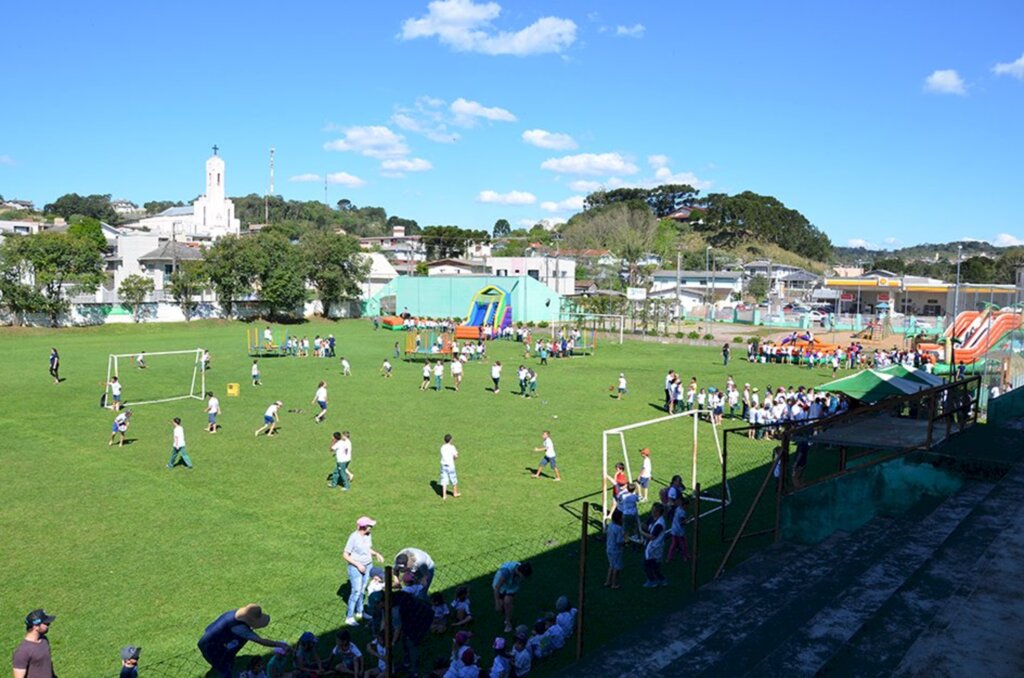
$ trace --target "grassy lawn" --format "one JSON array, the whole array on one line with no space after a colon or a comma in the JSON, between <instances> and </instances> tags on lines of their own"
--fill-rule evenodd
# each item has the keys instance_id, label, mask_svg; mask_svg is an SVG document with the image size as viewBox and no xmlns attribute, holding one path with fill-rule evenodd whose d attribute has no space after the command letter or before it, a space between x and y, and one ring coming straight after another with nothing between
<instances>
[{"instance_id":1,"label":"grassy lawn","mask_svg":"<svg viewBox=\"0 0 1024 678\"><path fill-rule=\"evenodd\" d=\"M342 622L343 610L334 592L345 578L341 550L357 516L375 516L374 547L389 557L407 545L428 550L439 566L433 591L470 583L478 637L473 644L490 665L489 641L501 627L489 599L489 577L504 559L532 557L538 564L519 601L518 622L531 622L563 593L575 599L578 583L578 510L583 501L600 501L601 430L659 416L664 373L670 367L721 388L730 373L739 384L816 384L829 379L829 372L784 366L721 365L718 349L641 343L601 344L595 356L553 361L539 369L538 399L516 398L515 367L523 360L519 343L495 342L487 351L506 365L500 395L490 393L489 364L469 363L461 391L419 392L420 365L396 361L394 379L382 379L377 370L399 336L358 321L291 326L301 337L333 332L354 373L343 379L338 359L261 358L262 388L250 386L244 324L215 322L61 330L0 329L0 382L9 399L0 416L6 440L0 452L4 475L0 530L7 545L0 560L5 579L0 606L4 647L13 649L20 637L19 619L40 605L59 617L50 634L58 673L100 676L115 670L118 648L129 643L145 647L141 668L193 649L205 625L227 609L259 601L274 618L266 635L294 642L304 625L325 636ZM222 401L221 433L206 434L202 401L188 400L136 407L126 447L106 446L113 414L98 407L108 354L197 348L213 354L207 385ZM591 543L587 647L599 647L618 629L678 603L690 577L679 563L668 569L672 594L643 588L640 554L628 554L621 592L601 588L606 564L602 542ZM676 472L689 479L690 430L677 421L626 434L634 473L639 469L638 448L650 445L656 481L665 482ZM183 360L152 357L145 372L122 364L125 401L169 394L172 380L186 386L192 370ZM353 490L347 493L325 487L331 431L349 429L354 443ZM759 485L771 447L752 444L733 447L735 493ZM459 449L460 499L442 502L436 492L439 444L448 432ZM542 429L551 430L564 482L531 479ZM182 418L195 471L166 469L174 416ZM709 427L701 425L701 481L717 495L721 472ZM283 400L280 435L253 439L268 403ZM313 394L320 379L328 381L331 407L326 424L314 424ZM45 370L50 345L61 350L63 383L55 386ZM609 391L621 370L629 378L630 396L617 402ZM446 649L447 637L426 650L423 666ZM226 384L241 383L240 397L226 397ZM195 675L196 665L186 665L178 675ZM569 660L568 648L549 667Z\"/></svg>"}]
</instances>

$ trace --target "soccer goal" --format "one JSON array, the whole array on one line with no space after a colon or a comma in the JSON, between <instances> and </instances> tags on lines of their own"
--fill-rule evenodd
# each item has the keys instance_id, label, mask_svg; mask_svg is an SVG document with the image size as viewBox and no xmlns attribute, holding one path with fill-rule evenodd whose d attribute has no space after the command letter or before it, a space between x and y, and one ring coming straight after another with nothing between
<instances>
[{"instance_id":1,"label":"soccer goal","mask_svg":"<svg viewBox=\"0 0 1024 678\"><path fill-rule=\"evenodd\" d=\"M690 467L688 490L692 492L699 479L698 475L701 437L701 418L707 419L718 460L718 478L724 465L722 446L717 425L713 423L711 410L692 410L605 430L602 434L602 515L607 516L611 497L611 489L608 479L621 454L628 478L635 478L631 470L629 450L633 449L635 455L641 447L652 447L655 471L668 467L682 470L687 462ZM702 492L698 509L701 517L714 513L731 503L731 494L727 479L719 496L712 496L706 490ZM677 474L673 471L668 477Z\"/></svg>"},{"instance_id":2,"label":"soccer goal","mask_svg":"<svg viewBox=\"0 0 1024 678\"><path fill-rule=\"evenodd\" d=\"M203 399L206 392L204 350L199 348L190 350L155 352L142 352L127 354L109 354L106 383L106 402L109 407L112 400L110 392L111 378L116 376L122 384L124 401L132 406L165 402L184 399Z\"/></svg>"}]
</instances>

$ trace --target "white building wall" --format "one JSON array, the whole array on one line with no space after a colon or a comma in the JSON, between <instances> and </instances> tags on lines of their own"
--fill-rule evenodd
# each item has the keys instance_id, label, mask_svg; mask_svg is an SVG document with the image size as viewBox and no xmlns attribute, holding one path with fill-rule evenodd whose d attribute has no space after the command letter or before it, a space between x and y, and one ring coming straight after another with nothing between
<instances>
[{"instance_id":1,"label":"white building wall","mask_svg":"<svg viewBox=\"0 0 1024 678\"><path fill-rule=\"evenodd\" d=\"M572 295L575 291L576 262L572 259L551 257L537 256L533 257L490 257L486 261L493 275L515 276L520 275L530 275L560 295Z\"/></svg>"}]
</instances>

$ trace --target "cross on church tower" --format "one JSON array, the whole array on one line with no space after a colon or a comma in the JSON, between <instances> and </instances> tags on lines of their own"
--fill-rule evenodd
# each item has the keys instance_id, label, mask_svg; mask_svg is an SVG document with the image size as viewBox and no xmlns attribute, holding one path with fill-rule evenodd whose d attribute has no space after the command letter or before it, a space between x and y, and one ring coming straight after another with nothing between
<instances>
[{"instance_id":1,"label":"cross on church tower","mask_svg":"<svg viewBox=\"0 0 1024 678\"><path fill-rule=\"evenodd\" d=\"M216 144L212 146L213 154L216 156L219 149L219 148Z\"/></svg>"}]
</instances>

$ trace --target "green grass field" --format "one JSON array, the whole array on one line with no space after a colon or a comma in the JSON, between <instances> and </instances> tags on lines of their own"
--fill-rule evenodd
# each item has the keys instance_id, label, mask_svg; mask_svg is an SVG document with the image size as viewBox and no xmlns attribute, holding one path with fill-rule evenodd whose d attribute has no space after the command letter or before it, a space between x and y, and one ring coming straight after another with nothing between
<instances>
[{"instance_id":1,"label":"green grass field","mask_svg":"<svg viewBox=\"0 0 1024 678\"><path fill-rule=\"evenodd\" d=\"M50 634L60 675L102 675L115 670L118 648L128 643L144 646L141 668L194 649L204 626L225 610L258 601L275 617L266 634L293 642L305 623L321 635L339 627L344 613L334 591L345 578L341 550L359 515L378 518L373 544L388 557L406 545L426 549L439 565L434 591L465 582L472 585L477 650L484 654L500 625L487 593L490 575L503 560L533 556L538 565L519 602L518 622L530 622L562 593L574 598L578 587L577 513L582 501L600 501L601 430L659 416L664 373L670 366L706 385L723 386L727 372L716 349L639 343L601 344L595 356L552 361L539 371L538 399L515 398L515 367L523 360L519 343L494 342L487 351L505 365L502 393L491 394L487 363L469 363L461 392L419 392L420 366L396 360L394 379L381 379L378 368L403 336L351 321L290 326L289 331L308 336L333 332L355 373L343 379L338 359L260 359L264 386L250 387L244 324L212 322L60 330L0 329L0 379L8 400L0 413L5 442L0 451L4 480L0 524L6 547L0 561L5 580L0 607L4 646L13 649L21 635L21 616L40 605L59 617ZM197 348L210 349L213 364L206 383L222 400L221 433L205 434L204 402L193 400L138 406L125 448L106 446L113 414L98 407L108 354ZM615 630L677 603L689 579L681 564L668 569L676 596L643 588L640 554L627 554L624 588L614 593L602 588L605 565L603 542L593 541L590 560L587 648L599 647ZM652 447L655 479L665 483L674 472L689 478L689 429L667 423L627 435L635 474L641 445ZM192 377L185 360L151 358L145 372L122 364L125 401L169 394ZM830 374L787 366L752 366L736 360L728 369L738 383L817 384ZM352 492L328 489L324 477L332 468L330 433L350 429L354 445ZM449 432L459 449L460 499L442 502L436 492L439 444ZM544 428L552 432L565 482L531 479ZM181 416L195 470L166 470L173 416ZM701 481L716 494L721 472L707 425L701 425ZM280 435L253 439L267 405L277 398L284 402ZM331 408L325 425L314 424L313 394L320 378L329 382ZM759 448L735 466L756 484L768 454ZM46 371L49 346L61 350L63 383L54 386ZM630 395L620 403L609 390L622 370L629 379ZM229 382L241 383L240 397L226 397ZM549 667L568 661L568 649Z\"/></svg>"}]
</instances>

